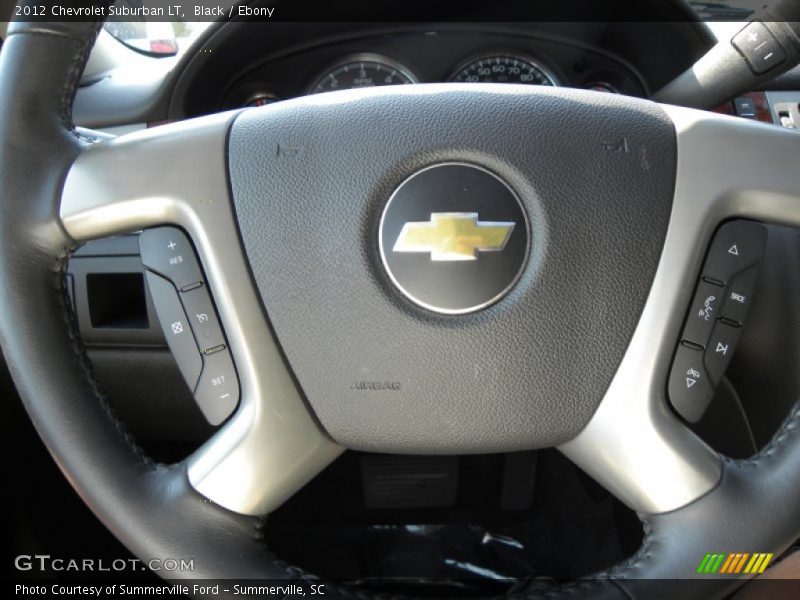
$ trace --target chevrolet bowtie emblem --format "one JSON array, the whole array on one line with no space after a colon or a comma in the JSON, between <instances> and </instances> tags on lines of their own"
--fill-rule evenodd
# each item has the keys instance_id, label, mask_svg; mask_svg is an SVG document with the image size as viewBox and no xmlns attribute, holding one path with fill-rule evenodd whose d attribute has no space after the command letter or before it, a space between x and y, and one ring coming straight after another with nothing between
<instances>
[{"instance_id":1,"label":"chevrolet bowtie emblem","mask_svg":"<svg viewBox=\"0 0 800 600\"><path fill-rule=\"evenodd\" d=\"M479 222L477 213L432 213L429 222L409 222L404 225L393 248L393 252L410 253L430 253L432 261L469 261L477 259L477 253L503 250L515 226L515 222Z\"/></svg>"}]
</instances>

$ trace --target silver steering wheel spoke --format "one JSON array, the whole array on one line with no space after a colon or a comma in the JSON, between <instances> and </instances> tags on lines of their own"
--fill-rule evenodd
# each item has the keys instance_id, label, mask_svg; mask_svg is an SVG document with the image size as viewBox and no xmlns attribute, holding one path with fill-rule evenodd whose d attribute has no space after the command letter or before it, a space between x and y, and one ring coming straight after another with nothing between
<instances>
[{"instance_id":1,"label":"silver steering wheel spoke","mask_svg":"<svg viewBox=\"0 0 800 600\"><path fill-rule=\"evenodd\" d=\"M274 510L344 450L329 439L312 416L285 365L269 327L240 244L236 220L229 195L226 146L229 127L236 113L224 113L128 135L87 148L72 165L64 186L60 210L62 224L71 237L79 242L170 223L182 227L194 242L227 335L240 381L241 398L238 410L220 430L187 460L188 477L195 490L219 505L241 514L260 515Z\"/></svg>"},{"instance_id":2,"label":"silver steering wheel spoke","mask_svg":"<svg viewBox=\"0 0 800 600\"><path fill-rule=\"evenodd\" d=\"M721 476L721 458L684 425L669 409L666 391L669 368L704 255L716 227L727 218L747 218L768 223L800 226L800 135L775 126L683 108L663 106L675 124L677 135L677 175L671 218L661 258L649 296L628 349L603 400L590 422L577 437L559 447L562 452L630 507L645 514L664 513L685 506L715 488Z\"/></svg>"}]
</instances>

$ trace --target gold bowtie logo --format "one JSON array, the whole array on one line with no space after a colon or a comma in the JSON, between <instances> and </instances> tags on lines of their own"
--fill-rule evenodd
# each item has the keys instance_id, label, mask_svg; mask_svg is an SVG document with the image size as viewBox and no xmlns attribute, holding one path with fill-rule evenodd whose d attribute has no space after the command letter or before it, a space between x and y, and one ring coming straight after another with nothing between
<instances>
[{"instance_id":1,"label":"gold bowtie logo","mask_svg":"<svg viewBox=\"0 0 800 600\"><path fill-rule=\"evenodd\" d=\"M405 224L393 248L394 252L430 253L432 261L468 261L477 259L477 253L503 250L515 226L515 222L479 222L477 213L432 213L429 222L410 222Z\"/></svg>"}]
</instances>

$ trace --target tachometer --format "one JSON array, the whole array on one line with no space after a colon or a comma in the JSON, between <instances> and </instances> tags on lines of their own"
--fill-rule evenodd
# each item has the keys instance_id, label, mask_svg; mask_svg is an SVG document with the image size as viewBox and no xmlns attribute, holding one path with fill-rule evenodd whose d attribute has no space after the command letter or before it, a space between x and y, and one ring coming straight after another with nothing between
<instances>
[{"instance_id":1,"label":"tachometer","mask_svg":"<svg viewBox=\"0 0 800 600\"><path fill-rule=\"evenodd\" d=\"M512 55L491 55L474 60L462 67L451 77L449 81L475 83L480 82L503 83L517 83L554 86L559 84L550 72L530 59Z\"/></svg>"},{"instance_id":2,"label":"tachometer","mask_svg":"<svg viewBox=\"0 0 800 600\"><path fill-rule=\"evenodd\" d=\"M241 105L245 107L255 107L264 106L278 101L278 97L271 93L265 92L256 92L248 97Z\"/></svg>"},{"instance_id":3,"label":"tachometer","mask_svg":"<svg viewBox=\"0 0 800 600\"><path fill-rule=\"evenodd\" d=\"M347 89L391 85L413 84L417 82L416 78L402 65L385 57L374 55L356 55L349 58L317 79L310 89L309 93L316 93Z\"/></svg>"}]
</instances>

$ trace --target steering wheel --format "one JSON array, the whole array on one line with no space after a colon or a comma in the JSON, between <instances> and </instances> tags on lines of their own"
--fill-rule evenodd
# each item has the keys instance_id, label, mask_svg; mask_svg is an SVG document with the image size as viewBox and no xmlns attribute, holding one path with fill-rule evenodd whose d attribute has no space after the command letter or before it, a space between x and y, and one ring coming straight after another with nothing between
<instances>
[{"instance_id":1,"label":"steering wheel","mask_svg":"<svg viewBox=\"0 0 800 600\"><path fill-rule=\"evenodd\" d=\"M611 95L531 86L428 85L341 92L292 100L266 108L211 115L94 144L75 130L70 106L100 23L11 23L0 61L0 180L2 204L0 247L2 348L25 406L40 436L77 493L110 530L138 557L194 557L194 572L171 575L213 579L311 577L274 556L260 538L261 520L346 448L399 453L493 452L555 446L640 515L646 533L642 548L630 560L590 579L547 591L548 595L705 598L730 593L749 575L716 577L695 573L705 552L782 552L800 535L800 410L797 405L768 446L747 461L721 457L691 432L666 405L665 382L692 287L713 231L724 220L736 217L800 226L800 135L746 120ZM242 397L235 413L206 444L179 465L156 464L140 450L115 418L96 383L65 294L65 263L82 241L166 224L180 226L192 239L220 314L239 376ZM438 220L465 235L454 245L435 232ZM329 595L349 595L348 590L329 587Z\"/></svg>"}]
</instances>

